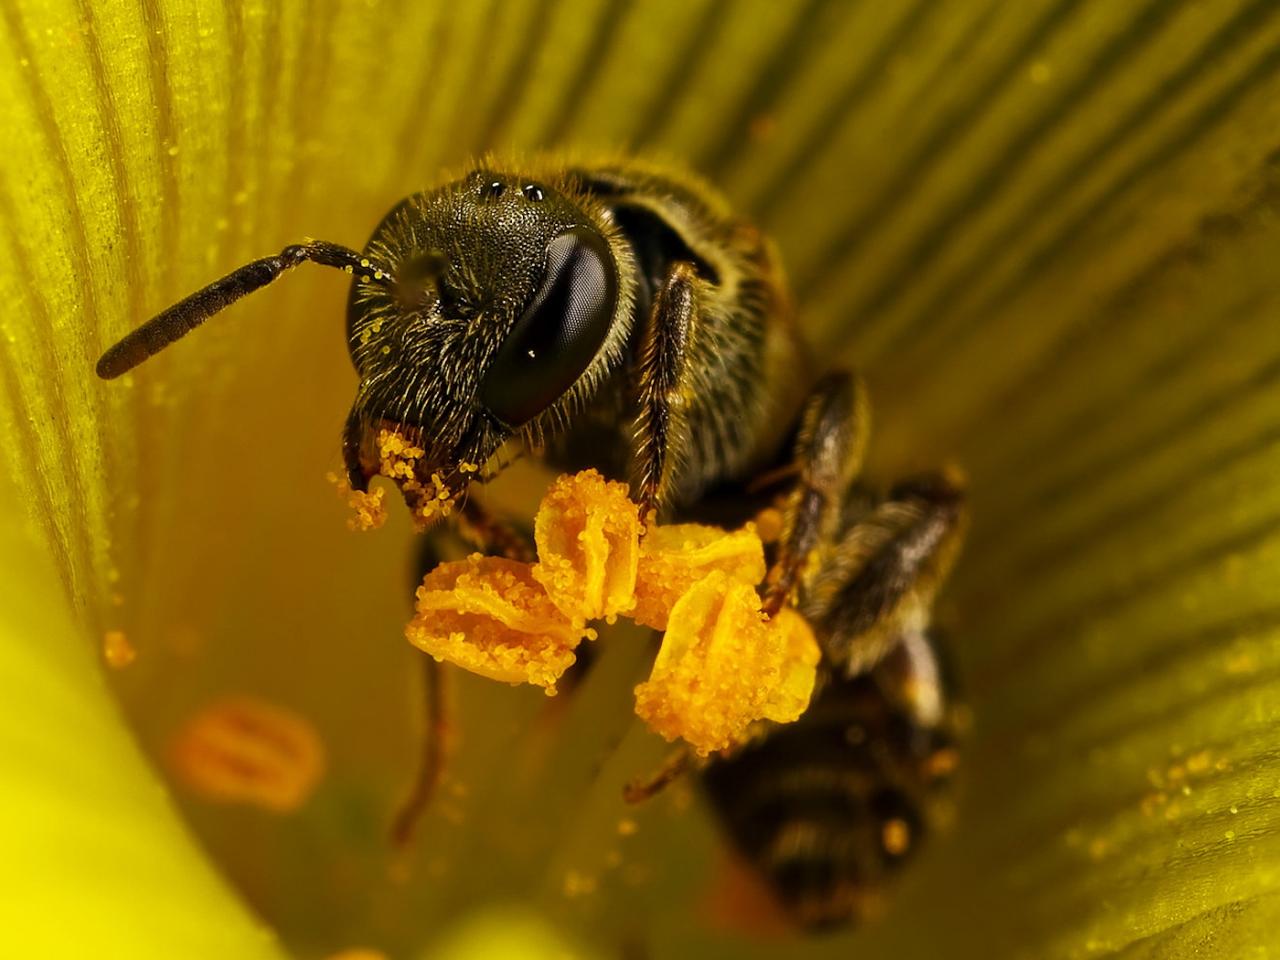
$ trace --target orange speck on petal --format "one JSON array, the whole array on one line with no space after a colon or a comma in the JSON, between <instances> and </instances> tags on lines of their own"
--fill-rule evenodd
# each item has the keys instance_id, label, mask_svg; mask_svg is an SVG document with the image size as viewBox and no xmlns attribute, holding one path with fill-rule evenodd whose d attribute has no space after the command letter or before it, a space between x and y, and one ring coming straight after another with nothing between
<instances>
[{"instance_id":1,"label":"orange speck on petal","mask_svg":"<svg viewBox=\"0 0 1280 960\"><path fill-rule=\"evenodd\" d=\"M900 856L906 853L910 846L912 839L910 826L906 821L899 818L894 818L883 823L881 831L881 842L885 851L894 856Z\"/></svg>"},{"instance_id":2,"label":"orange speck on petal","mask_svg":"<svg viewBox=\"0 0 1280 960\"><path fill-rule=\"evenodd\" d=\"M132 645L123 630L108 630L103 637L103 655L107 664L114 669L121 669L133 663L137 655L136 649Z\"/></svg>"},{"instance_id":3,"label":"orange speck on petal","mask_svg":"<svg viewBox=\"0 0 1280 960\"><path fill-rule=\"evenodd\" d=\"M234 697L213 702L191 717L175 737L170 754L173 768L179 780L195 793L213 802L246 804L281 814L297 810L309 799L323 775L326 761L322 741L310 723L296 712L261 700L245 697Z\"/></svg>"}]
</instances>

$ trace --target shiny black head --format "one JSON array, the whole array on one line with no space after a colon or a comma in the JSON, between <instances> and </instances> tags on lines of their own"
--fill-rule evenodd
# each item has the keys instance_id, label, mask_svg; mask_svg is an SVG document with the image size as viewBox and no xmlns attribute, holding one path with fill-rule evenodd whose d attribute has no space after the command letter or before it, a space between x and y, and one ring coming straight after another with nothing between
<instances>
[{"instance_id":1,"label":"shiny black head","mask_svg":"<svg viewBox=\"0 0 1280 960\"><path fill-rule=\"evenodd\" d=\"M360 383L344 439L344 454L353 485L363 489L378 460L370 447L375 426L388 425L410 436L426 451L420 466L426 474L456 475L463 464L483 465L506 439L519 435L535 440L559 427L621 361L630 330L635 287L631 252L607 213L568 174L537 177L480 169L461 179L403 200L379 224L363 254L326 241L307 241L237 269L156 316L103 353L96 370L105 379L117 378L244 296L268 284L304 261L345 269L355 277L348 307L348 340Z\"/></svg>"},{"instance_id":2,"label":"shiny black head","mask_svg":"<svg viewBox=\"0 0 1280 960\"><path fill-rule=\"evenodd\" d=\"M348 311L348 347L361 380L352 417L368 433L373 425L386 421L411 432L426 451L425 462L446 473L465 461L482 465L504 441L520 433L535 438L556 429L620 361L631 323L632 285L628 249L602 210L575 190L572 181L556 182L492 170L480 170L438 189L409 197L392 210L376 229L365 252L367 259L388 269L396 280L387 285L366 273L353 284Z\"/></svg>"}]
</instances>

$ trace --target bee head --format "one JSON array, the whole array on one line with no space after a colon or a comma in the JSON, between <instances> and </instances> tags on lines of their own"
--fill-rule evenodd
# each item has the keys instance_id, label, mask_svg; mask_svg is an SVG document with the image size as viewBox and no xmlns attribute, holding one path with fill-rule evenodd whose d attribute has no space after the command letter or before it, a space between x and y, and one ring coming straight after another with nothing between
<instances>
[{"instance_id":1,"label":"bee head","mask_svg":"<svg viewBox=\"0 0 1280 960\"><path fill-rule=\"evenodd\" d=\"M382 220L365 250L366 259L387 269L395 279L388 284L364 273L354 281L348 306L348 344L360 381L350 425L367 445L371 425L390 422L414 436L431 468L449 475L462 463L484 464L505 441L519 434L532 441L558 429L621 360L631 323L632 286L629 250L605 213L573 189L572 181L550 182L480 169L438 189L406 198Z\"/></svg>"},{"instance_id":2,"label":"bee head","mask_svg":"<svg viewBox=\"0 0 1280 960\"><path fill-rule=\"evenodd\" d=\"M631 251L605 209L580 190L573 175L560 174L548 181L480 169L464 178L403 200L381 222L363 253L327 241L309 240L242 266L161 312L108 349L98 361L97 374L106 380L119 377L241 299L308 261L355 274L348 309L348 343L361 383L344 433L343 453L353 488L364 489L377 461L370 447L374 426L391 426L423 448L422 470L455 479L464 464L483 466L506 440L519 435L532 442L559 428L622 360L630 328L635 285Z\"/></svg>"}]
</instances>

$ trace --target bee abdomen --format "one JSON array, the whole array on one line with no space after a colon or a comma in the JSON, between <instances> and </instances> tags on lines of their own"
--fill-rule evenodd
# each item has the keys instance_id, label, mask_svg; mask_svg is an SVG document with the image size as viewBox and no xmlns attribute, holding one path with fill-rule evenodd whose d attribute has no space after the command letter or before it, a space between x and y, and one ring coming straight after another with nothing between
<instances>
[{"instance_id":1,"label":"bee abdomen","mask_svg":"<svg viewBox=\"0 0 1280 960\"><path fill-rule=\"evenodd\" d=\"M717 809L731 841L764 876L781 905L796 923L811 931L848 924L875 909L886 881L909 858L930 825L930 798L949 767L930 760L952 746L941 731L919 727L904 710L888 700L870 676L829 680L805 715L793 724L777 727L732 756L709 765L703 780L711 804Z\"/></svg>"}]
</instances>

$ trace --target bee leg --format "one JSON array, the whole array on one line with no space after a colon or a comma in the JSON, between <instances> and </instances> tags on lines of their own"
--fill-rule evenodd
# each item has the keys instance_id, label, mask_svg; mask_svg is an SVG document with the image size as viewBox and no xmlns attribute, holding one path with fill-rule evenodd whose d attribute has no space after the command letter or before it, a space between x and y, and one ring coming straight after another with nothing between
<instances>
[{"instance_id":1,"label":"bee leg","mask_svg":"<svg viewBox=\"0 0 1280 960\"><path fill-rule=\"evenodd\" d=\"M882 772L903 796L910 797L916 809L925 809L928 792L951 776L959 765L958 734L951 698L954 692L940 658L935 631L931 628L927 630L909 630L869 675L880 695L905 722L896 727L897 747L891 752L902 762L882 766Z\"/></svg>"},{"instance_id":2,"label":"bee leg","mask_svg":"<svg viewBox=\"0 0 1280 960\"><path fill-rule=\"evenodd\" d=\"M624 801L629 804L636 804L649 800L695 766L695 756L687 745L679 745L670 752L659 768L646 777L634 779L625 784L623 791Z\"/></svg>"},{"instance_id":3,"label":"bee leg","mask_svg":"<svg viewBox=\"0 0 1280 960\"><path fill-rule=\"evenodd\" d=\"M910 716L917 727L928 730L937 728L943 723L946 706L942 673L932 641L927 631L913 629L902 633L892 654L887 655L872 675L884 696L898 705Z\"/></svg>"},{"instance_id":4,"label":"bee leg","mask_svg":"<svg viewBox=\"0 0 1280 960\"><path fill-rule=\"evenodd\" d=\"M421 676L421 696L423 725L414 777L409 792L396 810L390 831L391 842L397 849L404 849L410 844L417 826L432 801L445 767L449 726L445 690L446 681L442 665L430 656L420 656ZM430 536L423 537L414 568L416 572L415 587L427 573L445 559L442 547L443 531L434 531Z\"/></svg>"},{"instance_id":5,"label":"bee leg","mask_svg":"<svg viewBox=\"0 0 1280 960\"><path fill-rule=\"evenodd\" d=\"M446 677L442 665L428 655L420 659L422 675L422 699L424 723L415 776L409 792L395 815L390 835L393 845L402 849L411 842L416 826L430 804L445 770L448 751L449 714L446 691ZM484 553L522 561L533 560L534 552L531 534L485 507L476 499L468 498L460 509L455 528L456 534L470 546ZM445 558L441 548L446 531L436 531L424 539L416 567L417 574L414 587Z\"/></svg>"},{"instance_id":6,"label":"bee leg","mask_svg":"<svg viewBox=\"0 0 1280 960\"><path fill-rule=\"evenodd\" d=\"M657 292L640 345L636 398L638 411L635 423L634 486L643 519L660 509L668 496L673 464L681 454L684 432L680 387L683 378L690 327L696 322L695 270L689 263L679 262L672 265L662 286Z\"/></svg>"},{"instance_id":7,"label":"bee leg","mask_svg":"<svg viewBox=\"0 0 1280 960\"><path fill-rule=\"evenodd\" d=\"M784 524L778 557L768 577L764 603L764 611L771 616L792 600L816 550L834 538L841 519L845 496L860 470L869 434L869 408L861 381L847 371L829 374L816 385L802 411L792 464L798 478L783 507Z\"/></svg>"},{"instance_id":8,"label":"bee leg","mask_svg":"<svg viewBox=\"0 0 1280 960\"><path fill-rule=\"evenodd\" d=\"M806 582L799 608L819 634L827 660L848 678L872 669L907 638L918 637L923 644L935 595L949 573L962 540L967 517L962 489L957 478L934 474L897 484L887 499L858 516L835 539L820 569ZM918 665L924 663L921 646L914 647Z\"/></svg>"},{"instance_id":9,"label":"bee leg","mask_svg":"<svg viewBox=\"0 0 1280 960\"><path fill-rule=\"evenodd\" d=\"M444 771L448 752L449 729L443 666L431 657L420 657L424 725L415 776L409 792L396 811L390 832L391 843L398 849L405 849L411 843L418 824L432 801Z\"/></svg>"}]
</instances>

